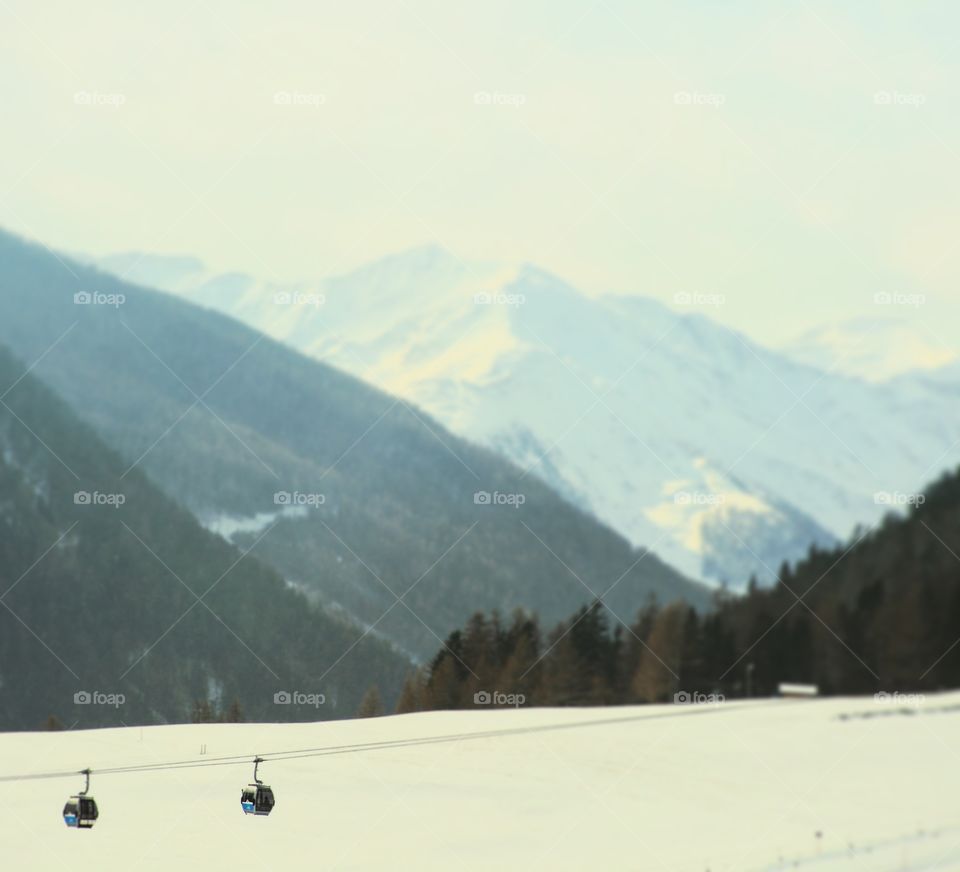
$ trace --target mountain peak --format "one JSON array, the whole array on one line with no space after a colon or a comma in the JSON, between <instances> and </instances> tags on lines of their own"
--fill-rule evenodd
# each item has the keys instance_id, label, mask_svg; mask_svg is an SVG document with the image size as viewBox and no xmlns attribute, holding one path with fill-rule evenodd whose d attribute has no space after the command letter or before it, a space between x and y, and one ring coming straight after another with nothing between
<instances>
[{"instance_id":1,"label":"mountain peak","mask_svg":"<svg viewBox=\"0 0 960 872\"><path fill-rule=\"evenodd\" d=\"M795 360L828 371L833 370L871 382L881 382L910 372L935 370L960 359L956 349L948 347L935 335L922 325L915 325L905 318L879 316L871 318L859 318L827 324L806 331L781 350Z\"/></svg>"},{"instance_id":2,"label":"mountain peak","mask_svg":"<svg viewBox=\"0 0 960 872\"><path fill-rule=\"evenodd\" d=\"M344 279L363 275L367 276L378 273L389 274L421 274L448 273L466 268L468 263L437 243L426 243L411 248L392 253L361 266L339 277Z\"/></svg>"}]
</instances>

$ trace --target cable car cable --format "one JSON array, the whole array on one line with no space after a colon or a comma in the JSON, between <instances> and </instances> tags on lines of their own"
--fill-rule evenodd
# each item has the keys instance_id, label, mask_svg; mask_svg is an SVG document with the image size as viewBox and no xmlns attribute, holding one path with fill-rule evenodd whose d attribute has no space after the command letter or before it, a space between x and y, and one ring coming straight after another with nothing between
<instances>
[{"instance_id":1,"label":"cable car cable","mask_svg":"<svg viewBox=\"0 0 960 872\"><path fill-rule=\"evenodd\" d=\"M691 708L683 713L663 713L614 718L601 718L582 721L437 735L415 738L388 740L271 752L261 752L256 755L265 761L276 762L298 759L436 744L567 730L595 726L717 714L723 711L736 711L768 704L764 702L739 705L725 709L715 708ZM244 754L212 758L140 764L92 769L88 770L98 775L125 774L231 765L249 764L252 755ZM66 771L0 776L0 783L20 781L75 777L87 770Z\"/></svg>"}]
</instances>

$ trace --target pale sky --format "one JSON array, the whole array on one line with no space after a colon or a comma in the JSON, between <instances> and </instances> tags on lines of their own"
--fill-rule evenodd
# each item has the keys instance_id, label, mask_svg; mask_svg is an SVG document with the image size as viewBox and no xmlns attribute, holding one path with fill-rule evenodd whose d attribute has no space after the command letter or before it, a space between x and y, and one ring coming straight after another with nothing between
<instances>
[{"instance_id":1,"label":"pale sky","mask_svg":"<svg viewBox=\"0 0 960 872\"><path fill-rule=\"evenodd\" d=\"M0 97L3 109L0 170L0 225L57 248L100 255L129 250L196 255L216 270L240 270L267 279L296 280L343 272L390 252L432 241L469 260L532 261L590 292L640 293L671 303L677 293L722 294L725 303L707 313L773 346L816 323L877 314L874 294L923 295L923 306L889 306L880 313L917 318L949 343L960 343L960 219L956 207L960 185L960 12L951 2L588 2L314 2L48 2L0 0Z\"/></svg>"}]
</instances>

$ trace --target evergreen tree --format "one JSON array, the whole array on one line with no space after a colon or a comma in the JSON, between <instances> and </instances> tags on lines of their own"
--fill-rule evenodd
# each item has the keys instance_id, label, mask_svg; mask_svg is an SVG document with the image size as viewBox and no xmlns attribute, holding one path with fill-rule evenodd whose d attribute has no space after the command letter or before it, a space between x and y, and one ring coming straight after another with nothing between
<instances>
[{"instance_id":1,"label":"evergreen tree","mask_svg":"<svg viewBox=\"0 0 960 872\"><path fill-rule=\"evenodd\" d=\"M244 719L241 705L238 699L234 699L220 718L221 721L227 723L242 723Z\"/></svg>"},{"instance_id":2,"label":"evergreen tree","mask_svg":"<svg viewBox=\"0 0 960 872\"><path fill-rule=\"evenodd\" d=\"M424 706L422 676L420 672L413 672L408 675L403 685L396 708L396 714L405 714L423 710Z\"/></svg>"},{"instance_id":3,"label":"evergreen tree","mask_svg":"<svg viewBox=\"0 0 960 872\"><path fill-rule=\"evenodd\" d=\"M191 715L191 722L195 724L215 722L217 718L212 705L209 700L205 699L194 700Z\"/></svg>"},{"instance_id":4,"label":"evergreen tree","mask_svg":"<svg viewBox=\"0 0 960 872\"><path fill-rule=\"evenodd\" d=\"M382 701L378 687L372 684L365 694L358 709L357 714L357 718L366 718L379 717L384 714L384 710Z\"/></svg>"},{"instance_id":5,"label":"evergreen tree","mask_svg":"<svg viewBox=\"0 0 960 872\"><path fill-rule=\"evenodd\" d=\"M633 678L632 689L635 696L645 702L668 702L678 690L690 690L679 686L679 677L686 620L686 607L676 602L666 607L658 614L647 643L644 647L637 670Z\"/></svg>"}]
</instances>

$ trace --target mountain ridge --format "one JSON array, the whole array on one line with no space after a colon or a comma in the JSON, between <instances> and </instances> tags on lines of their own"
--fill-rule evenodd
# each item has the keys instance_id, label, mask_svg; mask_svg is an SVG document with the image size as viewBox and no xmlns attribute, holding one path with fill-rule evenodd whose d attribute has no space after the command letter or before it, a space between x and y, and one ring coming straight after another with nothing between
<instances>
[{"instance_id":1,"label":"mountain ridge","mask_svg":"<svg viewBox=\"0 0 960 872\"><path fill-rule=\"evenodd\" d=\"M441 249L430 247L388 256L348 274L308 285L323 300L314 306L276 306L264 285L251 285L239 301L226 294L217 305L287 343L418 404L456 432L495 449L527 470L540 472L553 486L636 543L656 541L665 558L688 574L743 586L750 574L772 584L777 565L802 558L811 546L828 547L842 540L856 524L879 516L878 492L916 490L934 474L926 466L949 447L951 427L960 425L947 392L902 378L880 385L792 360L709 318L693 294L674 309L647 297L587 296L544 269L468 263ZM185 294L202 298L203 284ZM711 489L710 481L723 482L721 493ZM905 408L917 423L908 426Z\"/></svg>"},{"instance_id":2,"label":"mountain ridge","mask_svg":"<svg viewBox=\"0 0 960 872\"><path fill-rule=\"evenodd\" d=\"M208 524L277 513L281 494L316 498L303 515L278 517L265 538L238 528L230 537L235 545L255 548L255 555L323 603L336 603L373 632L422 657L431 653L439 637L476 609L529 607L557 615L612 588L607 604L627 621L651 592L666 600L682 596L701 606L709 605L710 594L558 496L488 450L456 437L413 405L292 350L229 317L160 292L123 283L75 264L69 269L38 248L0 234L0 335L44 377L132 464L138 463L167 494ZM90 289L127 296L122 306L74 305L73 294ZM493 504L497 494L523 496L521 504Z\"/></svg>"},{"instance_id":3,"label":"mountain ridge","mask_svg":"<svg viewBox=\"0 0 960 872\"><path fill-rule=\"evenodd\" d=\"M351 717L368 686L377 680L387 698L395 698L411 660L364 632L362 627L314 607L287 586L276 571L206 530L136 469L126 472L127 463L69 410L67 404L0 344L0 568L0 728L39 729L50 717L63 726L103 726L124 723L172 723L189 721L194 705L203 702L222 712L235 700L245 716L267 721ZM274 694L291 687L324 695L326 702L315 707L275 706ZM111 697L113 704L99 704L93 693Z\"/></svg>"}]
</instances>

